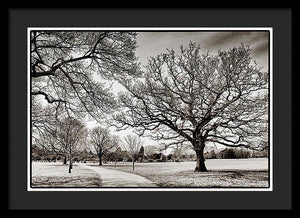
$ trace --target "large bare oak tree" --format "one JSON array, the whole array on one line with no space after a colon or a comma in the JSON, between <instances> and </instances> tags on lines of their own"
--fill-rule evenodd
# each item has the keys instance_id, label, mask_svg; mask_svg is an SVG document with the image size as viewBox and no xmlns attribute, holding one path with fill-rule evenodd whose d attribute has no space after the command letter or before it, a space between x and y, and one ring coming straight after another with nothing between
<instances>
[{"instance_id":1,"label":"large bare oak tree","mask_svg":"<svg viewBox=\"0 0 300 218\"><path fill-rule=\"evenodd\" d=\"M201 53L200 46L191 42L187 48L181 47L178 55L172 49L163 54L150 58L144 74L143 79L134 79L123 83L129 92L123 92L119 97L119 101L126 108L115 115L118 128L134 127L141 135L150 132L153 139L170 140L169 145L188 142L196 152L197 161L195 171L207 171L203 154L205 145L210 143L233 147L243 147L260 150L268 148L268 73L261 70L251 58L251 49L243 44L225 51L219 51L215 56L208 53Z\"/></svg>"}]
</instances>

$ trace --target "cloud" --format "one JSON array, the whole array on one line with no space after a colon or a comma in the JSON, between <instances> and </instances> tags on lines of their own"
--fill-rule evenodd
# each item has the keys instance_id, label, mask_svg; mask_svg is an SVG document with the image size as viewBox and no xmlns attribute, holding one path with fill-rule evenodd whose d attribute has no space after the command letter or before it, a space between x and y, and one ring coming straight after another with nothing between
<instances>
[{"instance_id":1,"label":"cloud","mask_svg":"<svg viewBox=\"0 0 300 218\"><path fill-rule=\"evenodd\" d=\"M248 31L241 31L239 32L235 31L217 32L205 31L200 31L198 32L140 32L137 37L138 47L136 51L140 61L144 67L147 63L147 58L151 56L155 56L166 51L167 47L169 49L171 48L178 52L180 45L187 46L190 41L200 44L204 52L210 51L210 53L215 53L219 50L226 50L233 47L238 46L242 43L250 46L253 50L252 56L259 64L265 68L267 68L268 60L268 31L256 31L252 32Z\"/></svg>"},{"instance_id":2,"label":"cloud","mask_svg":"<svg viewBox=\"0 0 300 218\"><path fill-rule=\"evenodd\" d=\"M211 34L211 36L207 39L206 39L204 43L207 48L211 48L210 47L214 48L219 47L220 49L225 45L234 43L241 40L249 37L249 33L245 32L215 32Z\"/></svg>"},{"instance_id":3,"label":"cloud","mask_svg":"<svg viewBox=\"0 0 300 218\"><path fill-rule=\"evenodd\" d=\"M262 42L257 45L253 48L253 55L259 57L257 56L266 55L268 54L269 46L269 42L267 41L263 41L265 42Z\"/></svg>"},{"instance_id":4,"label":"cloud","mask_svg":"<svg viewBox=\"0 0 300 218\"><path fill-rule=\"evenodd\" d=\"M218 49L223 50L232 47L237 46L241 43L248 45L251 47L255 47L257 43L261 43L263 41L267 41L268 39L268 33L266 32L215 32L211 33L210 37L205 40L204 44L207 49L213 50Z\"/></svg>"}]
</instances>

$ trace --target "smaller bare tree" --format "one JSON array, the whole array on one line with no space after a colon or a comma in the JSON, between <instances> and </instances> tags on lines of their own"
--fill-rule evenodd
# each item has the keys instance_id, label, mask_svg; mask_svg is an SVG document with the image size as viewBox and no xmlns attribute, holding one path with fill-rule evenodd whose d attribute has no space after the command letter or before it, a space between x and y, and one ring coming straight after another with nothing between
<instances>
[{"instance_id":1,"label":"smaller bare tree","mask_svg":"<svg viewBox=\"0 0 300 218\"><path fill-rule=\"evenodd\" d=\"M34 141L36 146L43 149L43 150L48 152L53 153L57 156L64 156L63 163L65 166L67 163L67 158L68 154L66 153L61 145L55 136L56 134L56 130L51 129L47 128L46 130L39 132L37 137L36 137Z\"/></svg>"},{"instance_id":2,"label":"smaller bare tree","mask_svg":"<svg viewBox=\"0 0 300 218\"><path fill-rule=\"evenodd\" d=\"M112 136L108 128L103 128L99 126L92 129L92 130L90 134L90 143L89 150L93 153L98 155L99 161L99 166L102 166L102 157L110 151L115 147L116 147L118 143L116 139Z\"/></svg>"},{"instance_id":3,"label":"smaller bare tree","mask_svg":"<svg viewBox=\"0 0 300 218\"><path fill-rule=\"evenodd\" d=\"M117 165L118 160L123 157L122 151L120 145L120 138L117 136L113 136L111 142L113 146L111 150L113 155L114 163L114 167L118 166Z\"/></svg>"},{"instance_id":4,"label":"smaller bare tree","mask_svg":"<svg viewBox=\"0 0 300 218\"><path fill-rule=\"evenodd\" d=\"M135 159L139 152L142 145L142 140L136 135L126 135L128 136L124 137L124 143L123 145L126 150L130 156L132 160L132 165L134 171L134 165Z\"/></svg>"},{"instance_id":5,"label":"smaller bare tree","mask_svg":"<svg viewBox=\"0 0 300 218\"><path fill-rule=\"evenodd\" d=\"M79 143L82 139L85 131L84 126L80 121L70 117L68 117L58 122L58 124L56 130L52 132L53 135L57 140L60 145L60 148L63 152L64 153L68 155L69 159L69 173L71 173L72 166L73 162L73 158L74 154L77 150Z\"/></svg>"},{"instance_id":6,"label":"smaller bare tree","mask_svg":"<svg viewBox=\"0 0 300 218\"><path fill-rule=\"evenodd\" d=\"M121 159L123 159L124 153L119 145L119 141L115 141L118 143L109 154L109 158L114 162L114 167L117 167L117 162Z\"/></svg>"}]
</instances>

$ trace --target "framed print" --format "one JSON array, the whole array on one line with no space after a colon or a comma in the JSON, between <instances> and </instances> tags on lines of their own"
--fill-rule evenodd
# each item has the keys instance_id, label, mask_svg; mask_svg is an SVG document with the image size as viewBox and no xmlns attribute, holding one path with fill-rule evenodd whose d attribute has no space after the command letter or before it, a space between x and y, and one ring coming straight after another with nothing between
<instances>
[{"instance_id":1,"label":"framed print","mask_svg":"<svg viewBox=\"0 0 300 218\"><path fill-rule=\"evenodd\" d=\"M291 116L290 112L291 100L291 19L289 10L276 11L268 10L237 10L184 10L180 11L164 10L144 10L142 14L137 10L101 10L10 10L10 45L9 67L10 90L10 142L9 146L10 174L10 208L28 209L289 209L291 205ZM60 19L66 15L75 19Z\"/></svg>"}]
</instances>

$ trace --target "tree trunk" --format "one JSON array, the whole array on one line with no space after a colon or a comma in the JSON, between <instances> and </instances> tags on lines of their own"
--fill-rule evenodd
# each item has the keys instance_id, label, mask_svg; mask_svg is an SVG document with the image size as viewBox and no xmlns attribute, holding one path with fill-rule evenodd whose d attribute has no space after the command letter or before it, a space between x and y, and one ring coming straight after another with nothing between
<instances>
[{"instance_id":1,"label":"tree trunk","mask_svg":"<svg viewBox=\"0 0 300 218\"><path fill-rule=\"evenodd\" d=\"M102 154L100 153L98 154L99 160L99 166L102 166Z\"/></svg>"},{"instance_id":2,"label":"tree trunk","mask_svg":"<svg viewBox=\"0 0 300 218\"><path fill-rule=\"evenodd\" d=\"M205 165L205 159L203 154L204 148L204 147L197 150L196 151L196 159L197 157L196 162L197 160L196 165L195 172L206 172L207 170L207 169Z\"/></svg>"},{"instance_id":3,"label":"tree trunk","mask_svg":"<svg viewBox=\"0 0 300 218\"><path fill-rule=\"evenodd\" d=\"M132 159L133 169L134 171L134 159Z\"/></svg>"},{"instance_id":4,"label":"tree trunk","mask_svg":"<svg viewBox=\"0 0 300 218\"><path fill-rule=\"evenodd\" d=\"M69 168L69 173L71 173L72 167L73 163L72 165L72 157L70 155Z\"/></svg>"},{"instance_id":5,"label":"tree trunk","mask_svg":"<svg viewBox=\"0 0 300 218\"><path fill-rule=\"evenodd\" d=\"M68 157L64 156L63 165L66 165L67 163L67 158Z\"/></svg>"}]
</instances>

